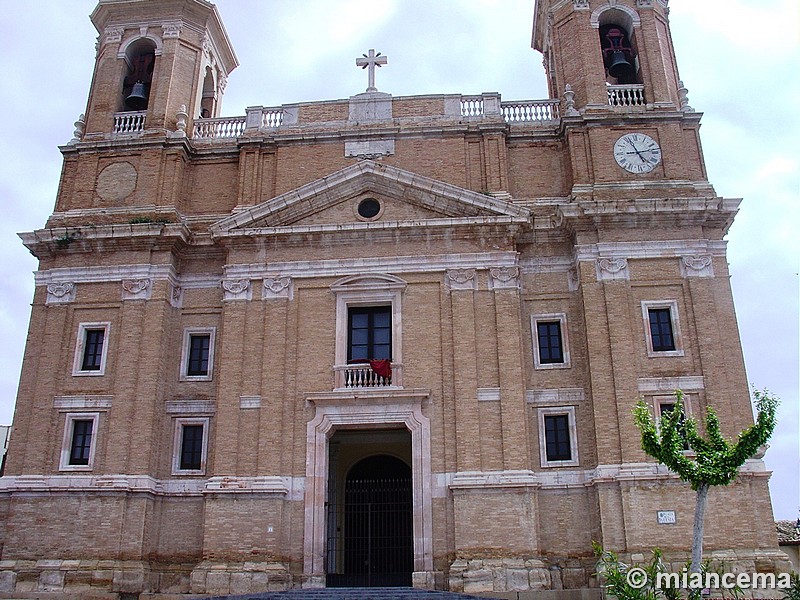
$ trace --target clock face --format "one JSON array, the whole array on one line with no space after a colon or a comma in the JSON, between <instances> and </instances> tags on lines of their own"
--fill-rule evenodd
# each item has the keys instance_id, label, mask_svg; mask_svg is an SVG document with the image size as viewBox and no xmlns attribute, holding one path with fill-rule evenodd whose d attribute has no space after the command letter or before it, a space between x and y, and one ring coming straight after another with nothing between
<instances>
[{"instance_id":1,"label":"clock face","mask_svg":"<svg viewBox=\"0 0 800 600\"><path fill-rule=\"evenodd\" d=\"M632 173L647 173L653 170L661 161L661 150L657 142L648 135L641 133L629 133L620 137L614 145L614 156L617 163L624 169Z\"/></svg>"}]
</instances>

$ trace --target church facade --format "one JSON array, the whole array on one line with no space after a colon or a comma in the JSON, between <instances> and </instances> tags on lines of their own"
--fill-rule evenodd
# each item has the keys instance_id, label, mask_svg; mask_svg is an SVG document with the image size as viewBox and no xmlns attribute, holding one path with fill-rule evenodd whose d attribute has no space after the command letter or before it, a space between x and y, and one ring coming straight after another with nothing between
<instances>
[{"instance_id":1,"label":"church facade","mask_svg":"<svg viewBox=\"0 0 800 600\"><path fill-rule=\"evenodd\" d=\"M674 59L666 0L536 0L532 44L544 56L551 100L504 101L499 94L397 97L371 88L348 99L248 108L245 117L219 116L227 76L239 64L216 7L204 0L101 0L91 17L100 35L87 109L67 146L55 209L43 228L20 236L40 262L5 477L0 478L0 597L173 598L181 594L242 593L302 587L404 585L475 593L596 587L592 540L630 559L658 545L679 570L689 553L694 503L691 489L643 453L631 410L644 396L657 417L676 408L696 417L712 404L729 436L753 423L729 280L724 237L740 201L718 197L707 179L699 137L700 114L690 107ZM705 551L747 571L782 568L763 461L753 457L733 485L710 493ZM360 61L371 72L382 58L372 51ZM678 408L673 390L687 394Z\"/></svg>"}]
</instances>

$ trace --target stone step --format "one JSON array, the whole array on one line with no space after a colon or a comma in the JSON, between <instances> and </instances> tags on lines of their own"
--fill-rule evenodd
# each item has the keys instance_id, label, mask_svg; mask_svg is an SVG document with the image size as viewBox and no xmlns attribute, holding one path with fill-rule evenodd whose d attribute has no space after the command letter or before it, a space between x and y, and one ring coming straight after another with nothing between
<instances>
[{"instance_id":1,"label":"stone step","mask_svg":"<svg viewBox=\"0 0 800 600\"><path fill-rule=\"evenodd\" d=\"M215 596L204 600L486 600L475 596L459 593L426 590L413 588L394 587L392 588L336 588L291 590L280 592L270 592L229 596Z\"/></svg>"}]
</instances>

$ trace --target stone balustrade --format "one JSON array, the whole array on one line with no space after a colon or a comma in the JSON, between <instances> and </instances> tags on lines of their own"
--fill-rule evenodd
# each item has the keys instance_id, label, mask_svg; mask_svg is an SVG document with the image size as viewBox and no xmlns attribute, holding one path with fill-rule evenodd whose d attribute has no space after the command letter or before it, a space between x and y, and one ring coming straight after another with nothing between
<instances>
[{"instance_id":1,"label":"stone balustrade","mask_svg":"<svg viewBox=\"0 0 800 600\"><path fill-rule=\"evenodd\" d=\"M618 107L646 106L644 94L644 85L638 84L632 84L630 85L607 85L608 101L609 106Z\"/></svg>"},{"instance_id":2,"label":"stone balustrade","mask_svg":"<svg viewBox=\"0 0 800 600\"><path fill-rule=\"evenodd\" d=\"M373 388L393 386L400 386L402 381L402 365L395 363L391 363L392 371L390 377L382 377L375 372L368 363L358 363L356 364L340 365L334 366L335 378L336 389L368 388Z\"/></svg>"},{"instance_id":3,"label":"stone balustrade","mask_svg":"<svg viewBox=\"0 0 800 600\"><path fill-rule=\"evenodd\" d=\"M145 120L147 111L127 111L114 114L113 134L133 134L140 133L144 131Z\"/></svg>"}]
</instances>

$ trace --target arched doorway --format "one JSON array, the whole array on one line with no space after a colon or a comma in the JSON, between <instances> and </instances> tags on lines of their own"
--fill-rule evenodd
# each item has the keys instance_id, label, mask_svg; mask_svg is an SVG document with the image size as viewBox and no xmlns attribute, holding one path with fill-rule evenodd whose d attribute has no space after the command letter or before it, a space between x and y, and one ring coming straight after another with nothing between
<instances>
[{"instance_id":1,"label":"arched doorway","mask_svg":"<svg viewBox=\"0 0 800 600\"><path fill-rule=\"evenodd\" d=\"M329 548L334 551L329 557L327 583L328 587L364 587L411 586L414 562L413 543L413 513L412 474L410 466L399 458L386 454L377 454L359 460L348 470L337 498L340 505L329 505L329 518L335 521L336 527L329 530L333 536Z\"/></svg>"}]
</instances>

